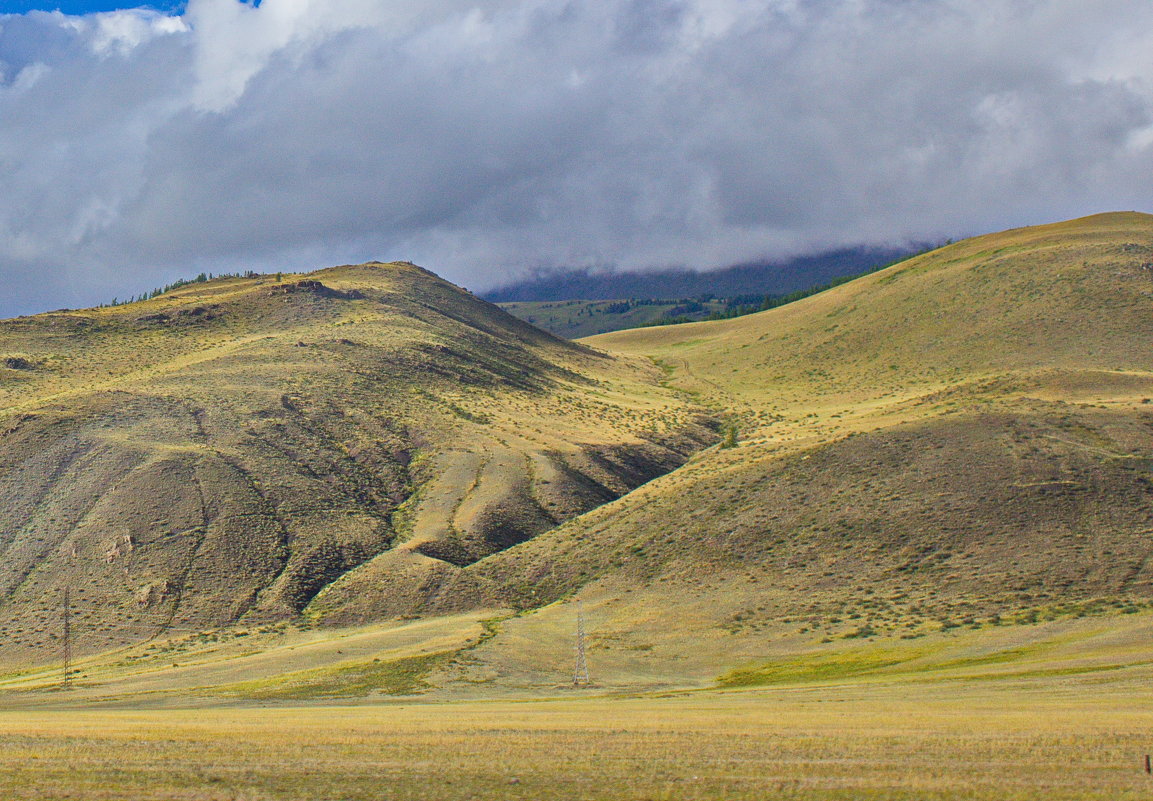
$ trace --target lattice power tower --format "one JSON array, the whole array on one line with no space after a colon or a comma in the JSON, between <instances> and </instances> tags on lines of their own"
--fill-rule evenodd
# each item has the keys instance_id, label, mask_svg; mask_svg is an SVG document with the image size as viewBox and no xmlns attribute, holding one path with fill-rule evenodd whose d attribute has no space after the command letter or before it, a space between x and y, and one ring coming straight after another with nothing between
<instances>
[{"instance_id":1,"label":"lattice power tower","mask_svg":"<svg viewBox=\"0 0 1153 801\"><path fill-rule=\"evenodd\" d=\"M586 654L586 639L584 625L583 602L578 601L577 610L575 654L575 661L573 679L573 687L587 686L590 682Z\"/></svg>"},{"instance_id":2,"label":"lattice power tower","mask_svg":"<svg viewBox=\"0 0 1153 801\"><path fill-rule=\"evenodd\" d=\"M65 587L63 601L63 651L62 688L70 688L72 679L71 674L72 653L71 628L70 588Z\"/></svg>"}]
</instances>

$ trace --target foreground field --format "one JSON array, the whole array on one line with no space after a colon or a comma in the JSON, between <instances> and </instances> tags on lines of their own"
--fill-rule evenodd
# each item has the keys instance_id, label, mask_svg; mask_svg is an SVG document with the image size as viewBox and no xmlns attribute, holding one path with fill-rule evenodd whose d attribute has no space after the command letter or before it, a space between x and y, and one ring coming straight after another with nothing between
<instances>
[{"instance_id":1,"label":"foreground field","mask_svg":"<svg viewBox=\"0 0 1153 801\"><path fill-rule=\"evenodd\" d=\"M587 604L594 687L573 690L564 681L571 664L571 618L563 605L508 619L499 610L349 629L287 629L156 644L151 648L80 660L71 690L60 690L58 666L0 677L0 797L7 799L245 800L567 799L753 799L886 801L1136 799L1150 796L1153 778L1143 772L1143 755L1153 751L1153 613L1144 608L1049 610L1035 622L1009 620L913 635L814 639L822 634L763 631L756 637L702 639L700 652L671 653L676 634L636 651L613 634L613 622L596 602ZM665 620L691 615L690 605L668 611Z\"/></svg>"},{"instance_id":2,"label":"foreground field","mask_svg":"<svg viewBox=\"0 0 1153 801\"><path fill-rule=\"evenodd\" d=\"M691 693L632 699L596 697L544 701L305 708L136 711L7 711L0 713L0 779L7 799L583 799L997 799L1132 799L1149 797L1153 782L1141 769L1153 715L1147 676L1100 683L1085 680L808 686L725 693Z\"/></svg>"},{"instance_id":3,"label":"foreground field","mask_svg":"<svg viewBox=\"0 0 1153 801\"><path fill-rule=\"evenodd\" d=\"M292 705L371 704L405 699L418 702L539 701L570 695L575 603L558 603L526 614L495 610L343 628L281 626L228 630L161 641L74 661L67 691L61 691L62 672L59 660L0 675L0 704L5 708L187 709L260 704ZM707 629L708 597L740 593L738 586L719 586L655 610L644 597L635 601L591 594L584 603L589 663L597 693L622 697L652 696L660 693L863 683L914 685L1059 679L1107 682L1153 674L1153 612L1145 602L1132 601L1120 607L1105 601L1031 608L997 620L913 623L884 634L879 628L863 631L866 609L819 624L803 620L765 625L753 617ZM700 631L691 646L674 622Z\"/></svg>"}]
</instances>

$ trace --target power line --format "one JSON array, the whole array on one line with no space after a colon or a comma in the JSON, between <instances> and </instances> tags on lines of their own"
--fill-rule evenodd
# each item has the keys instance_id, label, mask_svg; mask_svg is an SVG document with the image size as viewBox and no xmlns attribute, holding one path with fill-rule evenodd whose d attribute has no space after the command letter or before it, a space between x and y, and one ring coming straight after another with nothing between
<instances>
[{"instance_id":1,"label":"power line","mask_svg":"<svg viewBox=\"0 0 1153 801\"><path fill-rule=\"evenodd\" d=\"M590 682L586 654L586 642L583 611L583 601L578 600L577 611L575 655L575 661L573 679L573 687L588 686Z\"/></svg>"},{"instance_id":2,"label":"power line","mask_svg":"<svg viewBox=\"0 0 1153 801\"><path fill-rule=\"evenodd\" d=\"M72 655L71 630L70 588L65 586L63 600L63 655L62 690L71 687L71 671Z\"/></svg>"},{"instance_id":3,"label":"power line","mask_svg":"<svg viewBox=\"0 0 1153 801\"><path fill-rule=\"evenodd\" d=\"M103 631L104 620L92 617L92 613L126 612L122 608L79 606L71 603L71 586L65 586L59 609L62 633L61 642L61 689L72 687L74 673L74 640L77 635ZM149 639L154 639L164 634L176 635L173 639L186 638L190 639L194 636L210 636L214 634L225 633L230 626L206 626L194 627L177 625L169 622L170 616L163 612L130 611L127 622L156 629ZM6 639L11 636L10 629L0 625L0 637ZM50 606L47 610L39 610L48 616L55 610ZM88 613L89 620L84 620L84 612ZM49 646L47 642L40 647Z\"/></svg>"}]
</instances>

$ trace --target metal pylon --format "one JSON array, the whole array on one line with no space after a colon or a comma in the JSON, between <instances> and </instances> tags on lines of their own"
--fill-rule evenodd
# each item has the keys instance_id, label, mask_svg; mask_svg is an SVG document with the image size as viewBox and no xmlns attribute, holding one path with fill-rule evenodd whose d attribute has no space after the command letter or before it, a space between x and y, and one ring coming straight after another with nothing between
<instances>
[{"instance_id":1,"label":"metal pylon","mask_svg":"<svg viewBox=\"0 0 1153 801\"><path fill-rule=\"evenodd\" d=\"M62 688L70 688L72 679L71 674L72 654L70 608L70 589L65 587L63 601L63 657L62 680L61 684Z\"/></svg>"},{"instance_id":2,"label":"metal pylon","mask_svg":"<svg viewBox=\"0 0 1153 801\"><path fill-rule=\"evenodd\" d=\"M586 654L586 643L583 610L583 602L578 601L577 613L575 653L575 660L573 682L573 687L587 686L590 682Z\"/></svg>"}]
</instances>

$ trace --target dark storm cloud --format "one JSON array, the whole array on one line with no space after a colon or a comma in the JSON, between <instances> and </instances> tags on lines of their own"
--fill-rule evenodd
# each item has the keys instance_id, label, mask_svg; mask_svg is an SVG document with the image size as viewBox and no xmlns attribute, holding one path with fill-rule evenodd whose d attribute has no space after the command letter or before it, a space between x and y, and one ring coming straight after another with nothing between
<instances>
[{"instance_id":1,"label":"dark storm cloud","mask_svg":"<svg viewBox=\"0 0 1153 801\"><path fill-rule=\"evenodd\" d=\"M367 258L409 258L475 288L541 265L710 266L851 244L935 238L1122 208L1149 208L1153 171L1153 9L1146 1L910 0L609 0L599 3L540 0L486 3L346 0L265 0L258 9L230 0L193 0L179 19L141 10L80 18L38 13L0 18L0 313L95 301L201 270L308 268Z\"/></svg>"}]
</instances>

